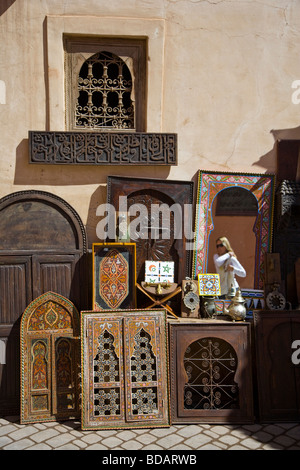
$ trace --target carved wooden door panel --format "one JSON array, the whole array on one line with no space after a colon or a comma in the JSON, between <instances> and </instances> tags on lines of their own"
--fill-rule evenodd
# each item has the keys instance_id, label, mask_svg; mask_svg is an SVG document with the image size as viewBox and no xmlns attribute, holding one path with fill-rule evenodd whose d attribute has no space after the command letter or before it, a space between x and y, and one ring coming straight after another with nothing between
<instances>
[{"instance_id":1,"label":"carved wooden door panel","mask_svg":"<svg viewBox=\"0 0 300 470\"><path fill-rule=\"evenodd\" d=\"M294 350L292 346L293 342L300 339L300 324L299 311L262 311L254 311L255 336L256 352L259 412L261 422L288 421L299 421L300 417L300 365L293 362L292 357Z\"/></svg>"},{"instance_id":2,"label":"carved wooden door panel","mask_svg":"<svg viewBox=\"0 0 300 470\"><path fill-rule=\"evenodd\" d=\"M169 426L169 412L166 339L166 314L164 310L143 311L139 310L116 312L110 310L103 313L86 311L82 312L81 321L82 353L82 429L89 429Z\"/></svg>"},{"instance_id":3,"label":"carved wooden door panel","mask_svg":"<svg viewBox=\"0 0 300 470\"><path fill-rule=\"evenodd\" d=\"M253 406L251 360L250 323L214 322L205 323L177 322L170 321L170 366L172 410L172 423L224 423L237 422L242 423L253 422Z\"/></svg>"},{"instance_id":4,"label":"carved wooden door panel","mask_svg":"<svg viewBox=\"0 0 300 470\"><path fill-rule=\"evenodd\" d=\"M79 416L79 368L80 364L79 315L73 304L65 298L54 293L48 292L35 299L25 310L21 320L21 423L51 421L62 419L74 418Z\"/></svg>"},{"instance_id":5,"label":"carved wooden door panel","mask_svg":"<svg viewBox=\"0 0 300 470\"><path fill-rule=\"evenodd\" d=\"M50 291L62 295L70 300L77 305L81 305L80 298L79 276L76 270L76 265L80 257L80 254L60 254L53 253L49 254L37 254L32 256L32 270L34 282L33 285L33 299L44 293Z\"/></svg>"},{"instance_id":6,"label":"carved wooden door panel","mask_svg":"<svg viewBox=\"0 0 300 470\"><path fill-rule=\"evenodd\" d=\"M20 400L20 388L19 384L20 370L20 339L19 335L20 327L19 319L26 307L32 301L32 265L30 256L20 255L12 256L4 255L0 255L0 343L2 355L0 353L0 413L14 414L18 413Z\"/></svg>"},{"instance_id":7,"label":"carved wooden door panel","mask_svg":"<svg viewBox=\"0 0 300 470\"><path fill-rule=\"evenodd\" d=\"M145 277L145 269L144 264L145 260L175 261L174 281L179 284L186 276L190 276L191 264L191 253L188 247L188 237L191 229L192 219L193 187L193 182L138 178L115 177L111 176L107 179L108 186L107 199L108 203L113 205L117 213L121 210L119 197L124 196L127 200L127 211L131 208L133 213L128 221L131 227L136 225L132 223L135 218L135 208L143 207L142 214L137 214L136 220L140 219L142 223L142 231L140 224L136 224L140 235L133 233L134 237L126 241L136 242L137 274L137 283L143 281ZM165 212L165 219L163 209L158 218L153 216L159 205L162 210L164 205L172 210ZM143 215L147 218L146 223L142 220Z\"/></svg>"}]
</instances>

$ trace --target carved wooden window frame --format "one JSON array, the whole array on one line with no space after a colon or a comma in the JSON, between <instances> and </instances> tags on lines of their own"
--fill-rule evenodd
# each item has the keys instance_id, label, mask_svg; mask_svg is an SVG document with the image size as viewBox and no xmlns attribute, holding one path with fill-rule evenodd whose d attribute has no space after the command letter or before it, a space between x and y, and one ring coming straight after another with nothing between
<instances>
[{"instance_id":1,"label":"carved wooden window frame","mask_svg":"<svg viewBox=\"0 0 300 470\"><path fill-rule=\"evenodd\" d=\"M134 127L125 131L140 132L146 131L146 69L147 41L143 38L120 38L90 37L78 37L71 35L64 35L65 67L65 75L66 129L70 131L89 131L98 130L115 132L122 129L117 127L99 129L90 127L86 129L76 126L75 117L75 111L78 93L77 88L77 81L80 70L85 61L100 52L108 52L117 56L127 64L133 81L131 97L134 109Z\"/></svg>"},{"instance_id":2,"label":"carved wooden window frame","mask_svg":"<svg viewBox=\"0 0 300 470\"><path fill-rule=\"evenodd\" d=\"M131 310L113 311L109 310L100 312L90 311L81 312L81 352L82 398L81 423L82 429L87 430L123 428L170 427L168 376L168 361L166 311L162 309L152 310ZM140 377L135 381L138 376L137 370L141 370L143 359L139 360L135 352L136 337L143 329L148 336L148 346L151 350L155 359L155 376ZM104 332L109 339L110 347L105 346L102 340ZM100 351L108 352L106 359L97 357ZM132 369L133 357L135 357L136 370ZM104 362L103 372L98 370ZM152 398L154 394L156 398L156 405ZM148 404L149 408L145 412L144 407ZM104 370L108 370L105 377Z\"/></svg>"},{"instance_id":3,"label":"carved wooden window frame","mask_svg":"<svg viewBox=\"0 0 300 470\"><path fill-rule=\"evenodd\" d=\"M54 421L58 419L71 419L80 417L79 404L80 340L79 336L80 324L79 313L73 304L66 298L51 291L43 294L30 303L22 315L20 330L21 392L21 424ZM65 347L59 351L58 344L65 341ZM61 374L64 367L66 374Z\"/></svg>"}]
</instances>

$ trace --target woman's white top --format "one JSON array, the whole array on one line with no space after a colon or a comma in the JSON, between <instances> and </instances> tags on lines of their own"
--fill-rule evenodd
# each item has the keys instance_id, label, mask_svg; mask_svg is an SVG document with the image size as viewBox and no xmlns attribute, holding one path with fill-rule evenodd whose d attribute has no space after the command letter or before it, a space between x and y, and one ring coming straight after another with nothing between
<instances>
[{"instance_id":1,"label":"woman's white top","mask_svg":"<svg viewBox=\"0 0 300 470\"><path fill-rule=\"evenodd\" d=\"M232 256L228 253L225 254L220 256L219 257L216 253L213 258L217 273L219 274L220 278L221 295L225 295L229 293L232 287L236 290L239 286L237 280L236 282L235 275L242 277L246 277L246 272L242 265L239 262L236 257ZM233 271L227 271L226 268L230 265L234 267Z\"/></svg>"}]
</instances>

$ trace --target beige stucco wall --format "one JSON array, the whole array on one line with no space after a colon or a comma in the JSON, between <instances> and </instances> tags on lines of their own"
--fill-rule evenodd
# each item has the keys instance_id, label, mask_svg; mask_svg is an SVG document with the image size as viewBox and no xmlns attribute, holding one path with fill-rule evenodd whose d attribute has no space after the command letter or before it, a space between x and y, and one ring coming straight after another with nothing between
<instances>
[{"instance_id":1,"label":"beige stucco wall","mask_svg":"<svg viewBox=\"0 0 300 470\"><path fill-rule=\"evenodd\" d=\"M293 101L293 82L300 79L300 0L230 0L200 1L176 0L67 0L0 0L0 197L24 189L38 189L52 192L67 200L77 211L86 225L90 242L96 241L95 227L97 222L96 207L105 201L106 195L105 183L107 175L121 175L190 180L198 169L263 173L276 171L273 130L297 129L300 119L300 105ZM169 168L113 167L53 167L28 164L28 130L64 130L64 97L62 36L64 32L78 34L133 36L147 36L149 40L147 132L174 132L178 134L178 166Z\"/></svg>"}]
</instances>

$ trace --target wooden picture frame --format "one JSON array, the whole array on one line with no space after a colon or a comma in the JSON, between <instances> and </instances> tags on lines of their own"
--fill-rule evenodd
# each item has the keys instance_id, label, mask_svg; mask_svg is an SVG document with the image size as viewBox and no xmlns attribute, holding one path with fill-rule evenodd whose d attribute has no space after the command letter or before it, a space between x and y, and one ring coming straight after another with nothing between
<instances>
[{"instance_id":1,"label":"wooden picture frame","mask_svg":"<svg viewBox=\"0 0 300 470\"><path fill-rule=\"evenodd\" d=\"M131 309L136 307L136 250L135 243L96 243L92 245L93 286L93 304L92 309L96 311L114 309Z\"/></svg>"}]
</instances>

